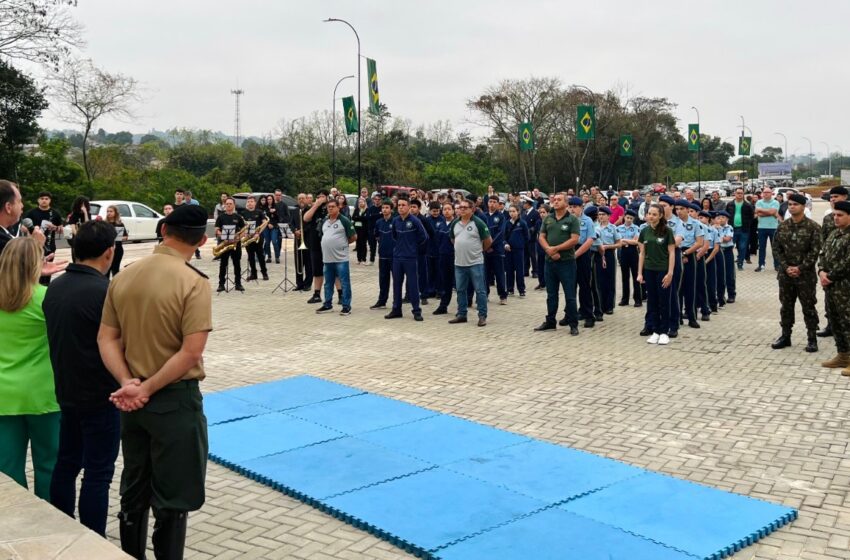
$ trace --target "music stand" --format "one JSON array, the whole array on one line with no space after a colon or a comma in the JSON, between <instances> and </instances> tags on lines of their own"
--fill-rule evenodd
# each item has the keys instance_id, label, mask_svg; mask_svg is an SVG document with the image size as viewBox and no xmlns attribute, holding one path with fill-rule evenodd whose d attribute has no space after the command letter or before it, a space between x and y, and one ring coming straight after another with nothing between
<instances>
[{"instance_id":1,"label":"music stand","mask_svg":"<svg viewBox=\"0 0 850 560\"><path fill-rule=\"evenodd\" d=\"M291 231L288 224L279 224L283 256L284 272L284 276L280 283L275 288L272 293L281 290L284 294L295 290L296 284L288 278L288 253L286 240L290 238L295 239L294 235Z\"/></svg>"},{"instance_id":2,"label":"music stand","mask_svg":"<svg viewBox=\"0 0 850 560\"><path fill-rule=\"evenodd\" d=\"M227 269L225 277L224 290L222 293L217 291L217 295L224 293L229 293L235 289L233 286L235 279L231 279L235 277L235 266L232 262L226 265ZM219 256L220 259L228 259L230 256L228 251ZM227 238L223 240L229 241L230 233L223 232ZM219 266L221 266L220 262Z\"/></svg>"}]
</instances>

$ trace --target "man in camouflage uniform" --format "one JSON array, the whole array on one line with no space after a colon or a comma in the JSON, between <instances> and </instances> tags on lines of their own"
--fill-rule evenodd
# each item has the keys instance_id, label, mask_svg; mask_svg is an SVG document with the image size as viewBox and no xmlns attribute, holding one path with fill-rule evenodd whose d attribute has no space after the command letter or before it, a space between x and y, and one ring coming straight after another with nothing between
<instances>
[{"instance_id":1,"label":"man in camouflage uniform","mask_svg":"<svg viewBox=\"0 0 850 560\"><path fill-rule=\"evenodd\" d=\"M807 331L807 340L806 352L816 352L818 348L816 334L818 327L818 318L816 308L816 298L817 282L816 265L821 246L821 228L817 223L805 216L806 197L798 194L791 194L788 201L788 210L792 217L781 222L777 228L774 240L773 252L779 263L778 279L779 287L781 336L770 346L775 350L791 346L791 334L795 319L794 307L798 298L800 300Z\"/></svg>"},{"instance_id":2,"label":"man in camouflage uniform","mask_svg":"<svg viewBox=\"0 0 850 560\"><path fill-rule=\"evenodd\" d=\"M822 367L835 368L843 368L841 375L850 376L850 201L839 201L833 204L833 215L836 228L830 235L821 250L818 272L821 284L824 288L828 310L828 315L836 345L837 355L832 359L822 363Z\"/></svg>"},{"instance_id":3,"label":"man in camouflage uniform","mask_svg":"<svg viewBox=\"0 0 850 560\"><path fill-rule=\"evenodd\" d=\"M830 234L835 230L834 213L828 213L823 217L821 233L822 244L825 243ZM829 192L829 200L833 209L836 202L848 200L848 189L843 186L835 186ZM823 331L818 332L816 336L823 337L831 337L833 333L829 322L828 313L828 304L826 305L825 313L827 318L827 324Z\"/></svg>"}]
</instances>

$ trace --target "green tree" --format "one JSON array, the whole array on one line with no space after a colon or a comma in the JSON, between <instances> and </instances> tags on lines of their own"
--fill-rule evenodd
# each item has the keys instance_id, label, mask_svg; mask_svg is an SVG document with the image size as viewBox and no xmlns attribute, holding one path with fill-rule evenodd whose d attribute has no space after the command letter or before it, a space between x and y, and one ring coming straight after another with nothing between
<instances>
[{"instance_id":1,"label":"green tree","mask_svg":"<svg viewBox=\"0 0 850 560\"><path fill-rule=\"evenodd\" d=\"M21 146L32 142L36 139L39 129L37 120L43 110L47 108L48 104L43 95L43 90L37 87L32 79L0 59L0 177L17 178L17 165L23 155L20 150Z\"/></svg>"}]
</instances>

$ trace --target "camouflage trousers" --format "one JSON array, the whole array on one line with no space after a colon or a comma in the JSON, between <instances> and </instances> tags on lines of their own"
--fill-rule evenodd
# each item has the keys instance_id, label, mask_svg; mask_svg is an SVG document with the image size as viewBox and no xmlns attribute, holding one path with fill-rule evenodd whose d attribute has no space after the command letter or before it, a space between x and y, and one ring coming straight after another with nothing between
<instances>
[{"instance_id":1,"label":"camouflage trousers","mask_svg":"<svg viewBox=\"0 0 850 560\"><path fill-rule=\"evenodd\" d=\"M832 284L825 290L827 307L828 319L833 332L837 351L841 353L845 353L850 352L850 281L846 280Z\"/></svg>"},{"instance_id":2,"label":"camouflage trousers","mask_svg":"<svg viewBox=\"0 0 850 560\"><path fill-rule=\"evenodd\" d=\"M796 278L789 277L783 271L778 274L780 309L780 323L783 333L790 333L795 323L795 304L798 299L802 308L805 325L809 334L814 334L818 329L818 317L816 308L817 298L817 279L814 274L806 275Z\"/></svg>"}]
</instances>

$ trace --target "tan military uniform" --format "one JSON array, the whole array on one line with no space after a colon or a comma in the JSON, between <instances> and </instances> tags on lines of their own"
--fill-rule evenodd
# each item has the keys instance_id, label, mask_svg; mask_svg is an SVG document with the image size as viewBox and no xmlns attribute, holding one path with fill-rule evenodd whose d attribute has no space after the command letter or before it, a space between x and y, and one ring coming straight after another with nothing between
<instances>
[{"instance_id":1,"label":"tan military uniform","mask_svg":"<svg viewBox=\"0 0 850 560\"><path fill-rule=\"evenodd\" d=\"M154 254L129 266L111 283L103 309L102 324L120 329L127 362L133 377L146 379L154 375L181 348L185 335L212 330L211 292L207 276L188 264L178 252L168 247L160 245L154 249ZM205 375L202 363L189 370L182 380L203 379Z\"/></svg>"}]
</instances>

